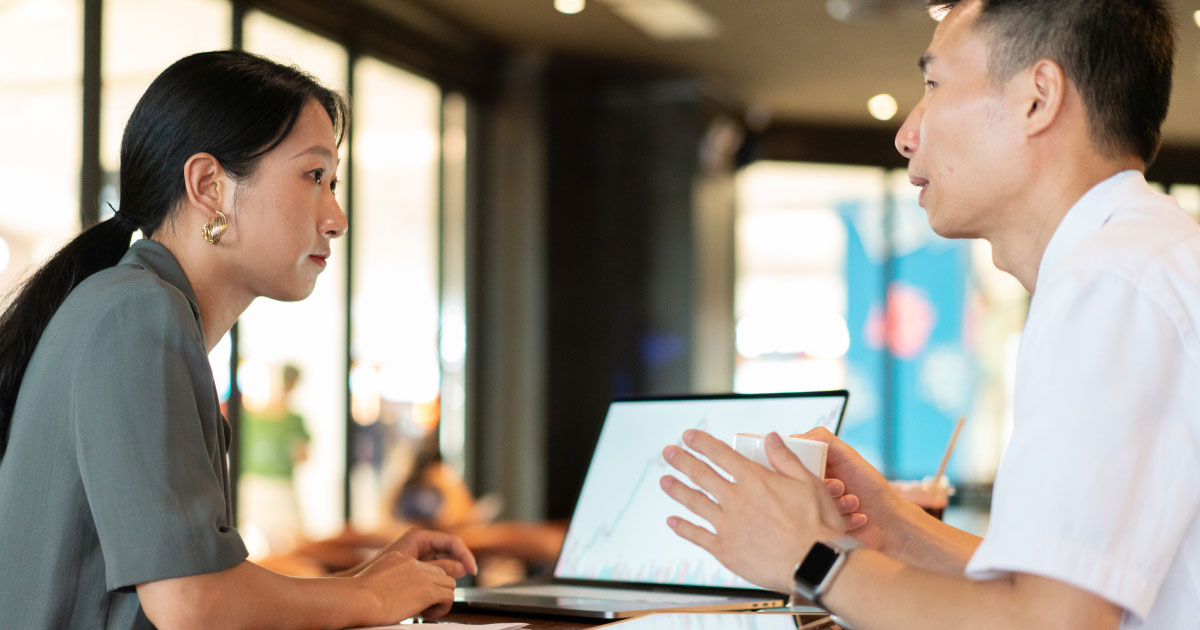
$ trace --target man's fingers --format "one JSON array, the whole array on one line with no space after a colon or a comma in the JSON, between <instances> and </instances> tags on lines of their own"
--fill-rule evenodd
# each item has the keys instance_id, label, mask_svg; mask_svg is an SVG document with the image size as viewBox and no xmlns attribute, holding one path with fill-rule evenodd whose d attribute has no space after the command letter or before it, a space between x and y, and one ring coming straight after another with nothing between
<instances>
[{"instance_id":1,"label":"man's fingers","mask_svg":"<svg viewBox=\"0 0 1200 630\"><path fill-rule=\"evenodd\" d=\"M831 496L836 499L842 496L845 492L845 484L840 479L832 478L828 478L824 480L825 484L829 491Z\"/></svg>"},{"instance_id":2,"label":"man's fingers","mask_svg":"<svg viewBox=\"0 0 1200 630\"><path fill-rule=\"evenodd\" d=\"M852 495L844 495L838 498L836 501L840 514L845 515L851 514L858 510L860 505L860 501L856 495L850 494Z\"/></svg>"},{"instance_id":3,"label":"man's fingers","mask_svg":"<svg viewBox=\"0 0 1200 630\"><path fill-rule=\"evenodd\" d=\"M732 475L734 479L743 479L748 471L755 470L761 468L735 450L727 443L714 437L706 432L694 429L689 429L683 433L683 442L690 448L703 455L715 464Z\"/></svg>"},{"instance_id":4,"label":"man's fingers","mask_svg":"<svg viewBox=\"0 0 1200 630\"><path fill-rule=\"evenodd\" d=\"M716 544L716 536L711 532L686 520L676 516L672 516L667 519L668 526L679 536L697 545L711 553Z\"/></svg>"},{"instance_id":5,"label":"man's fingers","mask_svg":"<svg viewBox=\"0 0 1200 630\"><path fill-rule=\"evenodd\" d=\"M702 488L719 501L726 497L730 482L718 473L710 466L678 446L670 445L663 449L663 457L670 465L682 473L698 486Z\"/></svg>"},{"instance_id":6,"label":"man's fingers","mask_svg":"<svg viewBox=\"0 0 1200 630\"><path fill-rule=\"evenodd\" d=\"M691 511L707 521L712 522L720 515L720 507L705 494L691 487L672 476L667 475L660 478L660 487L673 499Z\"/></svg>"},{"instance_id":7,"label":"man's fingers","mask_svg":"<svg viewBox=\"0 0 1200 630\"><path fill-rule=\"evenodd\" d=\"M789 437L823 441L828 443L832 443L832 441L836 436L824 427L817 427L801 434L793 434Z\"/></svg>"},{"instance_id":8,"label":"man's fingers","mask_svg":"<svg viewBox=\"0 0 1200 630\"><path fill-rule=\"evenodd\" d=\"M867 515L860 513L855 513L844 517L844 523L846 531L849 532L860 528L866 525L868 521Z\"/></svg>"},{"instance_id":9,"label":"man's fingers","mask_svg":"<svg viewBox=\"0 0 1200 630\"><path fill-rule=\"evenodd\" d=\"M765 448L768 460L776 471L795 479L806 479L813 478L813 474L807 469L799 459L783 442L781 437L776 433L769 433L765 440Z\"/></svg>"}]
</instances>

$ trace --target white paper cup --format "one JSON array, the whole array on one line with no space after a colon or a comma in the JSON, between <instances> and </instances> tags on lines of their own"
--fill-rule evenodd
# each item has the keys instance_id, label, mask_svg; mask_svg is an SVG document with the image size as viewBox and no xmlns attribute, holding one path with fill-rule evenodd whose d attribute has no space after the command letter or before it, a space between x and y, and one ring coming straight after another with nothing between
<instances>
[{"instance_id":1,"label":"white paper cup","mask_svg":"<svg viewBox=\"0 0 1200 630\"><path fill-rule=\"evenodd\" d=\"M784 443L800 460L807 469L820 479L824 478L828 448L828 444L821 441L781 436ZM765 434L737 433L734 440L734 449L743 456L762 465L774 470L768 460L765 449Z\"/></svg>"}]
</instances>

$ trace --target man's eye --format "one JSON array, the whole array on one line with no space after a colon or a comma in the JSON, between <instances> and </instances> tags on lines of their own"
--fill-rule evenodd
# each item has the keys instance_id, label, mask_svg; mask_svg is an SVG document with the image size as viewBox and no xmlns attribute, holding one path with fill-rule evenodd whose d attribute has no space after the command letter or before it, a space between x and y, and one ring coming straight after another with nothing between
<instances>
[{"instance_id":1,"label":"man's eye","mask_svg":"<svg viewBox=\"0 0 1200 630\"><path fill-rule=\"evenodd\" d=\"M926 89L931 89L937 86L937 84L935 81L926 79L924 83Z\"/></svg>"},{"instance_id":2,"label":"man's eye","mask_svg":"<svg viewBox=\"0 0 1200 630\"><path fill-rule=\"evenodd\" d=\"M310 172L316 184L321 184L323 180L323 169L316 169Z\"/></svg>"},{"instance_id":3,"label":"man's eye","mask_svg":"<svg viewBox=\"0 0 1200 630\"><path fill-rule=\"evenodd\" d=\"M330 184L330 188L331 192L335 192L337 187L338 182L335 178Z\"/></svg>"}]
</instances>

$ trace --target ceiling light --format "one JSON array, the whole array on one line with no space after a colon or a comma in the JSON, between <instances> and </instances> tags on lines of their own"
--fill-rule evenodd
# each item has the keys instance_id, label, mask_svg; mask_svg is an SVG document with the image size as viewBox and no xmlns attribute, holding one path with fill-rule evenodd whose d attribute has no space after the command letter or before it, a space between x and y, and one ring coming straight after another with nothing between
<instances>
[{"instance_id":1,"label":"ceiling light","mask_svg":"<svg viewBox=\"0 0 1200 630\"><path fill-rule=\"evenodd\" d=\"M879 120L884 121L892 119L898 111L898 106L896 100L889 94L884 93L871 97L868 102L868 110L873 117Z\"/></svg>"},{"instance_id":2,"label":"ceiling light","mask_svg":"<svg viewBox=\"0 0 1200 630\"><path fill-rule=\"evenodd\" d=\"M850 23L885 22L892 22L898 19L909 21L923 19L926 14L927 0L826 0L825 7L829 16L839 21Z\"/></svg>"},{"instance_id":3,"label":"ceiling light","mask_svg":"<svg viewBox=\"0 0 1200 630\"><path fill-rule=\"evenodd\" d=\"M1193 17L1195 22L1199 27L1200 25L1200 10L1198 10L1194 12Z\"/></svg>"},{"instance_id":4,"label":"ceiling light","mask_svg":"<svg viewBox=\"0 0 1200 630\"><path fill-rule=\"evenodd\" d=\"M555 0L554 5L556 10L564 14L577 14L584 10L586 2L586 0Z\"/></svg>"},{"instance_id":5,"label":"ceiling light","mask_svg":"<svg viewBox=\"0 0 1200 630\"><path fill-rule=\"evenodd\" d=\"M655 39L666 41L674 41L712 38L716 36L718 29L716 19L687 0L604 0L616 14Z\"/></svg>"}]
</instances>

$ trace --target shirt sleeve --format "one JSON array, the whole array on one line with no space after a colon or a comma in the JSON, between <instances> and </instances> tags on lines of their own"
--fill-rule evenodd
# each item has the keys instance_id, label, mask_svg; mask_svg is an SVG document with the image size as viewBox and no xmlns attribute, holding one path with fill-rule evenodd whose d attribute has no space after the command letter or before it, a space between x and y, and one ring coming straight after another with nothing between
<instances>
[{"instance_id":1,"label":"shirt sleeve","mask_svg":"<svg viewBox=\"0 0 1200 630\"><path fill-rule=\"evenodd\" d=\"M1036 296L1034 307L1043 311L1036 327L1031 319L1022 345L1014 407L1015 429L997 475L988 533L967 566L968 577L987 578L1016 571L1054 578L1098 595L1145 619L1200 503L1200 460L1188 425L1197 409L1182 380L1197 374L1194 358L1187 354L1170 307L1138 290L1132 280L1115 275L1076 273L1057 278L1043 303Z\"/></svg>"},{"instance_id":2,"label":"shirt sleeve","mask_svg":"<svg viewBox=\"0 0 1200 630\"><path fill-rule=\"evenodd\" d=\"M112 590L149 581L219 571L235 566L248 554L230 518L225 492L227 475L224 438L209 364L195 316L186 298L165 288L158 287L121 296L114 306L97 314L96 331L84 347L72 390L77 459L104 559L107 589Z\"/></svg>"}]
</instances>

